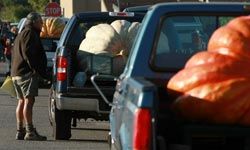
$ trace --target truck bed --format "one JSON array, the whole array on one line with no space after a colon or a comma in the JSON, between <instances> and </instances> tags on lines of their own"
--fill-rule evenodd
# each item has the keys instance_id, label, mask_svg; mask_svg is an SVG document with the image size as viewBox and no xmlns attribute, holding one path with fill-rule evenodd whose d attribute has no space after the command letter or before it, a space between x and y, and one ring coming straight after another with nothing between
<instances>
[{"instance_id":1,"label":"truck bed","mask_svg":"<svg viewBox=\"0 0 250 150\"><path fill-rule=\"evenodd\" d=\"M157 121L157 137L163 138L165 142L169 143L171 144L165 145L169 148L184 147L188 149L197 150L222 150L227 149L238 150L250 148L250 127L238 125L217 124L213 124L202 122L195 122L183 119L176 116L170 109L171 100L166 100L167 94L165 91L165 94L160 97L158 108Z\"/></svg>"}]
</instances>

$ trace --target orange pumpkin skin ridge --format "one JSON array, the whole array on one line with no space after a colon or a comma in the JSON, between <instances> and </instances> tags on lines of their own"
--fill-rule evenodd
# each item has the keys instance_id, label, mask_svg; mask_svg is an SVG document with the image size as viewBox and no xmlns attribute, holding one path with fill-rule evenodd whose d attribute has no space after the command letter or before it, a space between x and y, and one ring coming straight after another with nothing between
<instances>
[{"instance_id":1,"label":"orange pumpkin skin ridge","mask_svg":"<svg viewBox=\"0 0 250 150\"><path fill-rule=\"evenodd\" d=\"M249 90L250 84L250 80L244 79L238 79L225 81L224 80L223 84L215 84L217 83L203 85L196 88L190 91L185 93L185 95L179 96L175 102L173 103L172 108L176 111L178 115L191 120L194 120L217 123L234 124L238 123L243 125L247 120L249 123L249 116L246 115L249 110L250 105L249 100L250 95ZM236 92L235 89L239 89ZM243 88L242 84L245 85Z\"/></svg>"},{"instance_id":2,"label":"orange pumpkin skin ridge","mask_svg":"<svg viewBox=\"0 0 250 150\"><path fill-rule=\"evenodd\" d=\"M231 27L233 28L239 32L241 32L243 36L247 39L250 39L250 31L249 29L250 23L249 19L250 21L250 16L243 16L239 17L230 21L230 22L226 25Z\"/></svg>"},{"instance_id":3,"label":"orange pumpkin skin ridge","mask_svg":"<svg viewBox=\"0 0 250 150\"><path fill-rule=\"evenodd\" d=\"M173 110L179 115L189 120L200 121L223 124L233 124L250 125L250 91L249 93L250 85L250 43L249 45L250 37L250 17L243 16L232 20L227 25L216 30L209 41L208 47L208 51L198 53L189 59L184 68L171 78L167 85L167 90L172 97L177 97L172 106Z\"/></svg>"},{"instance_id":4,"label":"orange pumpkin skin ridge","mask_svg":"<svg viewBox=\"0 0 250 150\"><path fill-rule=\"evenodd\" d=\"M226 25L217 29L212 35L209 41L208 46L208 51L212 51L219 52L216 50L222 50L218 48L227 48L224 50L230 50L228 51L224 51L224 54L226 54L230 55L234 57L238 57L242 59L249 59L250 57L250 46L249 42L250 36L250 29L249 31L250 23L250 17L248 16L242 16L232 20Z\"/></svg>"},{"instance_id":5,"label":"orange pumpkin skin ridge","mask_svg":"<svg viewBox=\"0 0 250 150\"><path fill-rule=\"evenodd\" d=\"M200 85L205 84L212 82L218 83L222 81L235 78L239 78L243 77L250 78L250 71L247 69L243 69L241 68L246 68L250 65L243 61L239 61L234 59L234 58L223 55L210 52L202 52L193 56L187 63L186 67L175 75L168 83L168 87L170 87L170 89L175 90L179 92L185 92L194 88Z\"/></svg>"}]
</instances>

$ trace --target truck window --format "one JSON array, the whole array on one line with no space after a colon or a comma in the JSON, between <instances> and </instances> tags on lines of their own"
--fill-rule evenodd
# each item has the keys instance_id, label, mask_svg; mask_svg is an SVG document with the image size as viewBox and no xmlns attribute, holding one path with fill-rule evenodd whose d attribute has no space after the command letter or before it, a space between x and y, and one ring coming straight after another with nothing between
<instances>
[{"instance_id":1,"label":"truck window","mask_svg":"<svg viewBox=\"0 0 250 150\"><path fill-rule=\"evenodd\" d=\"M162 70L171 68L178 70L184 67L187 60L194 54L200 51L203 51L207 49L208 40L212 34L218 27L223 25L233 18L235 17L230 16L220 16L222 17L214 16L171 16L163 19L161 23L161 27L159 33L158 31L158 36L156 44L156 52L154 56L153 66Z\"/></svg>"},{"instance_id":2,"label":"truck window","mask_svg":"<svg viewBox=\"0 0 250 150\"><path fill-rule=\"evenodd\" d=\"M43 38L42 37L41 41L45 51L48 52L55 52L57 47L58 39L51 39L47 38L49 39Z\"/></svg>"},{"instance_id":3,"label":"truck window","mask_svg":"<svg viewBox=\"0 0 250 150\"><path fill-rule=\"evenodd\" d=\"M70 38L69 39L68 44L75 47L78 47L80 43L84 37L83 31L84 31L83 27L82 29L80 25L77 25L73 30Z\"/></svg>"},{"instance_id":4,"label":"truck window","mask_svg":"<svg viewBox=\"0 0 250 150\"><path fill-rule=\"evenodd\" d=\"M79 47L79 46L81 42L85 37L86 32L87 32L90 27L99 23L100 22L90 22L86 23L84 22L80 22L78 23L74 26L73 30L69 39L69 45L77 47Z\"/></svg>"}]
</instances>

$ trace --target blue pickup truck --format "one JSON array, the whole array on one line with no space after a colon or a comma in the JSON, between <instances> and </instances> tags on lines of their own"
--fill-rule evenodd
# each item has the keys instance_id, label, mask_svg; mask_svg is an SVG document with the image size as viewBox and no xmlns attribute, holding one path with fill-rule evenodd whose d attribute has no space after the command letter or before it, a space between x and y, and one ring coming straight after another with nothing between
<instances>
[{"instance_id":1,"label":"blue pickup truck","mask_svg":"<svg viewBox=\"0 0 250 150\"><path fill-rule=\"evenodd\" d=\"M125 20L129 22L141 22L145 14L121 12L81 12L83 13L78 13L72 16L66 26L58 43L56 52L55 53L55 62L53 66L52 84L50 93L49 104L49 116L50 122L53 128L53 135L54 139L59 139L68 140L71 136L71 127L77 127L77 120L92 118L96 120L108 120L111 107L103 101L103 96L98 92L101 91L111 102L115 90L116 82L114 79L113 69L113 57L103 56L105 55L96 55L82 51L81 48L82 42L85 38L88 30L92 27L99 24L109 24L116 20ZM105 67L100 67L104 61ZM85 79L85 83L81 82ZM82 60L85 63L81 64ZM81 57L78 56L82 53ZM106 38L102 37L99 38Z\"/></svg>"},{"instance_id":2,"label":"blue pickup truck","mask_svg":"<svg viewBox=\"0 0 250 150\"><path fill-rule=\"evenodd\" d=\"M127 150L132 149L136 150L163 149L183 149L187 150L194 149L202 150L207 149L249 149L250 128L241 126L223 125L208 124L201 122L191 122L178 117L169 109L170 105L173 101L167 92L166 86L170 78L183 68L187 60L196 53L200 51L206 50L208 41L212 33L219 27L223 25L236 16L246 15L250 15L250 5L246 3L163 3L152 6L148 11L142 23L142 26L134 44L124 71L119 77L117 83L110 114L110 143L111 149L122 149Z\"/></svg>"}]
</instances>

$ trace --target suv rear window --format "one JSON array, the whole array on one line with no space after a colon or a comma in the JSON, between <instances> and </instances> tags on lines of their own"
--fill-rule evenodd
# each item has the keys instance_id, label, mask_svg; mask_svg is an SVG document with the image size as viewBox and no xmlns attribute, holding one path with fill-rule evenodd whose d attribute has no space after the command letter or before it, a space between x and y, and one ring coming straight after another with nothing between
<instances>
[{"instance_id":1,"label":"suv rear window","mask_svg":"<svg viewBox=\"0 0 250 150\"><path fill-rule=\"evenodd\" d=\"M58 39L53 39L45 38L43 39L42 37L41 41L45 51L48 52L55 52L56 51Z\"/></svg>"},{"instance_id":2,"label":"suv rear window","mask_svg":"<svg viewBox=\"0 0 250 150\"><path fill-rule=\"evenodd\" d=\"M89 29L95 25L106 24L110 24L115 21L120 20L125 20L129 25L125 27L130 27L130 23L137 23L139 24L143 18L142 14L135 16L131 17L107 16L103 15L105 18L98 17L94 18L80 18L80 17L76 20L71 28L71 32L67 38L66 46L69 47L73 57L76 57L76 66L78 67L77 71L84 71L90 74L96 73L117 75L118 76L123 69L124 65L122 63L117 70L118 63L117 65L118 60L122 60L118 54L114 55L111 51L105 50L99 53L92 50L96 47L92 45L87 48L83 46L82 41L86 38L86 34ZM115 44L109 41L109 35L105 39L105 35L100 32L99 37L101 38L96 38L100 43L96 49L101 49L101 46L106 44L115 45ZM132 41L135 41L129 36L123 34L123 37L130 38L130 41L121 41L128 44ZM118 36L112 39L113 42L119 41L120 36L117 31ZM120 44L117 49L117 51L122 51ZM127 54L123 53L124 57L124 61L126 61ZM128 53L130 50L130 45L127 45ZM125 33L128 31L124 28ZM93 31L95 30L92 30L92 33L94 36ZM134 33L136 30L134 27ZM98 34L99 31L95 33ZM118 42L117 46L120 43ZM106 33L109 34L111 32ZM89 44L84 43L87 45ZM91 49L93 52L92 54Z\"/></svg>"},{"instance_id":3,"label":"suv rear window","mask_svg":"<svg viewBox=\"0 0 250 150\"><path fill-rule=\"evenodd\" d=\"M161 23L161 27L159 32L157 36L158 36L156 43L156 52L154 56L153 62L153 66L161 70L169 70L170 68L176 70L183 68L188 59L197 52L206 50L207 48L208 41L213 32L220 26L223 25L233 18L233 16L170 16L164 18Z\"/></svg>"}]
</instances>

